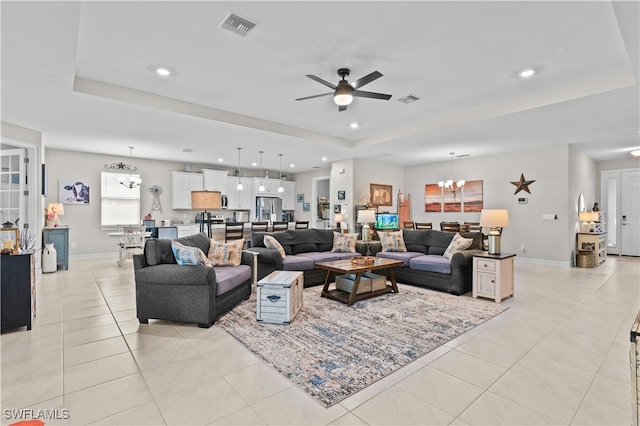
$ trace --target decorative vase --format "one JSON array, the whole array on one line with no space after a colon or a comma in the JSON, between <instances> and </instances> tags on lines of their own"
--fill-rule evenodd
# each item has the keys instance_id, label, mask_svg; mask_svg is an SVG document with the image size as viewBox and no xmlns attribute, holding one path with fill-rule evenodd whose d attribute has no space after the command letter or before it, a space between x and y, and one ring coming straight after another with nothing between
<instances>
[{"instance_id":1,"label":"decorative vase","mask_svg":"<svg viewBox=\"0 0 640 426\"><path fill-rule=\"evenodd\" d=\"M42 265L42 273L51 273L57 271L57 252L54 246L54 243L46 243L43 250Z\"/></svg>"},{"instance_id":2,"label":"decorative vase","mask_svg":"<svg viewBox=\"0 0 640 426\"><path fill-rule=\"evenodd\" d=\"M592 211L595 212L599 211L599 203L597 202L595 202L593 206Z\"/></svg>"}]
</instances>

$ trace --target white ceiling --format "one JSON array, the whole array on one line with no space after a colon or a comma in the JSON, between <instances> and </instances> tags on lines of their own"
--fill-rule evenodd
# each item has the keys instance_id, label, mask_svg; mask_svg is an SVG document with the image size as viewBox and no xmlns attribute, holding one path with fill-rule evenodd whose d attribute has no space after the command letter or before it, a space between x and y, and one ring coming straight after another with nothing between
<instances>
[{"instance_id":1,"label":"white ceiling","mask_svg":"<svg viewBox=\"0 0 640 426\"><path fill-rule=\"evenodd\" d=\"M434 1L394 2L209 2L2 2L2 121L41 131L47 147L128 156L130 145L135 147L133 156L196 163L217 163L237 167L237 147L242 147L242 168L259 159L258 151L264 150L264 167L277 171L280 153L284 153L284 164L295 163L294 173L327 165L320 159L379 158L401 166L447 160L450 152L478 156L558 144L572 144L597 160L628 158L628 151L639 146L639 2L577 1L532 2ZM330 96L296 102L296 98L325 93L330 89L304 76L309 73L337 84L337 68L351 68L350 82L378 69L384 76L361 89L394 95L389 101L358 98L341 113ZM246 38L218 28L229 10L258 24ZM516 71L531 66L542 71L528 80L515 77ZM160 64L175 70L175 76L163 79L151 71ZM407 105L397 100L412 94L420 99ZM359 122L359 130L349 129L350 122Z\"/></svg>"}]
</instances>

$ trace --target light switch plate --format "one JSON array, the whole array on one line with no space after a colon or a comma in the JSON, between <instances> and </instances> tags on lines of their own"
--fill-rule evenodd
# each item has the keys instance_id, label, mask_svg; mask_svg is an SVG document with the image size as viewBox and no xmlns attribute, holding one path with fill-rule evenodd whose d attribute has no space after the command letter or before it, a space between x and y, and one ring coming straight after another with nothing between
<instances>
[{"instance_id":1,"label":"light switch plate","mask_svg":"<svg viewBox=\"0 0 640 426\"><path fill-rule=\"evenodd\" d=\"M556 220L557 218L557 214L543 214L543 220Z\"/></svg>"}]
</instances>

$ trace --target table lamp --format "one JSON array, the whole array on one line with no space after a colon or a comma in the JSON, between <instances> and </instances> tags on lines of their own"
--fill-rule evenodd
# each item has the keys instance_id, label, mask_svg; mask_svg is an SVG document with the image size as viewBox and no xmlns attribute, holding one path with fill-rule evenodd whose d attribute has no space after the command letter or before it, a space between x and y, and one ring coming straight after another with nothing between
<instances>
[{"instance_id":1,"label":"table lamp","mask_svg":"<svg viewBox=\"0 0 640 426\"><path fill-rule=\"evenodd\" d=\"M200 224L200 232L204 232L204 228L206 223L207 234L210 239L212 235L210 223L211 223L211 213L207 210L220 210L222 206L221 192L217 191L191 191L191 208L194 210L203 210L202 216L202 220Z\"/></svg>"},{"instance_id":2,"label":"table lamp","mask_svg":"<svg viewBox=\"0 0 640 426\"><path fill-rule=\"evenodd\" d=\"M579 218L582 223L581 226L581 232L584 233L595 232L595 222L597 222L599 218L598 212L579 212Z\"/></svg>"},{"instance_id":3,"label":"table lamp","mask_svg":"<svg viewBox=\"0 0 640 426\"><path fill-rule=\"evenodd\" d=\"M488 250L489 254L496 255L500 254L500 243L501 233L503 228L509 226L509 219L508 210L502 209L481 209L480 225L484 227L489 227L490 231L488 235Z\"/></svg>"},{"instance_id":4,"label":"table lamp","mask_svg":"<svg viewBox=\"0 0 640 426\"><path fill-rule=\"evenodd\" d=\"M62 203L49 203L46 210L47 218L47 227L57 227L61 225L60 221L59 216L64 215L64 208Z\"/></svg>"},{"instance_id":5,"label":"table lamp","mask_svg":"<svg viewBox=\"0 0 640 426\"><path fill-rule=\"evenodd\" d=\"M357 218L358 223L363 223L362 234L362 241L369 241L369 232L370 228L369 223L374 223L376 218L374 210L364 209L366 210L359 210Z\"/></svg>"}]
</instances>

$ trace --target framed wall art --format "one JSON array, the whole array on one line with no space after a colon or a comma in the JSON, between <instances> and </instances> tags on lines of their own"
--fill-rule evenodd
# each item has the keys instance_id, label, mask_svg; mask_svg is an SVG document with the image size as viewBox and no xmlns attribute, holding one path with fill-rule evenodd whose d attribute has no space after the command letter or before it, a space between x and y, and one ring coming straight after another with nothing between
<instances>
[{"instance_id":1,"label":"framed wall art","mask_svg":"<svg viewBox=\"0 0 640 426\"><path fill-rule=\"evenodd\" d=\"M308 202L303 202L303 212L309 212L310 210L310 203Z\"/></svg>"},{"instance_id":2,"label":"framed wall art","mask_svg":"<svg viewBox=\"0 0 640 426\"><path fill-rule=\"evenodd\" d=\"M90 187L81 181L67 180L59 180L59 200L64 204L90 204Z\"/></svg>"},{"instance_id":3,"label":"framed wall art","mask_svg":"<svg viewBox=\"0 0 640 426\"><path fill-rule=\"evenodd\" d=\"M303 203L304 201L304 194L297 194L297 202L299 203Z\"/></svg>"},{"instance_id":4,"label":"framed wall art","mask_svg":"<svg viewBox=\"0 0 640 426\"><path fill-rule=\"evenodd\" d=\"M345 200L346 198L346 192L344 191L338 191L338 200Z\"/></svg>"},{"instance_id":5,"label":"framed wall art","mask_svg":"<svg viewBox=\"0 0 640 426\"><path fill-rule=\"evenodd\" d=\"M334 210L334 214L338 214L341 213L341 205L337 204L338 205L334 205L333 212Z\"/></svg>"},{"instance_id":6,"label":"framed wall art","mask_svg":"<svg viewBox=\"0 0 640 426\"><path fill-rule=\"evenodd\" d=\"M376 184L370 183L370 204L374 206L392 206L392 185Z\"/></svg>"}]
</instances>

